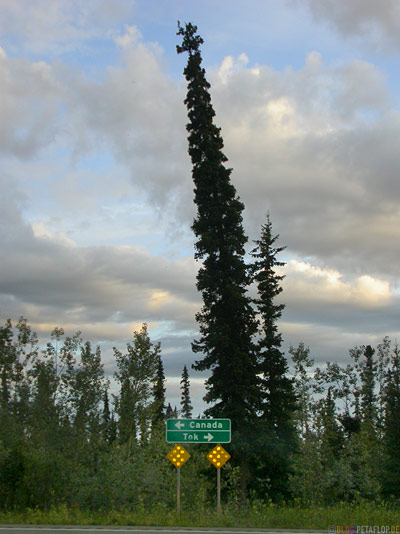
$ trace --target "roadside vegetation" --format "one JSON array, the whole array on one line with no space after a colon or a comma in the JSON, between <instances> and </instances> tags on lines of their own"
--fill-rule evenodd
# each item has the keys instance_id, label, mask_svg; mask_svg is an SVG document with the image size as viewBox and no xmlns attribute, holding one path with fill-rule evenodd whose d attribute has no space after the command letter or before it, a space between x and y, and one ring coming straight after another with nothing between
<instances>
[{"instance_id":1,"label":"roadside vegetation","mask_svg":"<svg viewBox=\"0 0 400 534\"><path fill-rule=\"evenodd\" d=\"M387 338L373 350L370 346L357 347L349 351L355 364L342 367L335 363L316 368L304 344L292 349L289 376L298 400L293 415L297 448L288 460L290 499L283 499L274 489L268 478L261 479L244 499L240 482L240 464L230 443L225 446L233 457L222 469L222 490L223 512L220 517L215 513L216 490L215 469L205 458L211 445L186 445L191 457L181 469L182 513L178 519L175 511L176 470L165 457L172 445L165 443L165 418L191 415L190 382L187 368L182 373L180 407L166 406L161 347L151 341L145 325L134 335L125 352L116 351L116 378L120 384L119 392L111 396L98 348L94 349L77 334L72 337L65 336L61 328L56 328L46 346L39 346L37 336L22 317L14 327L9 320L0 328L0 521L4 523L83 523L247 526L305 528L324 528L329 524L372 523L390 524L400 520L395 470L398 443L394 443L398 414L396 410L399 394L396 384L399 349Z\"/></svg>"},{"instance_id":2,"label":"roadside vegetation","mask_svg":"<svg viewBox=\"0 0 400 534\"><path fill-rule=\"evenodd\" d=\"M326 530L330 527L344 526L373 525L395 526L400 524L400 509L383 503L362 502L357 504L339 503L328 507L311 504L306 505L300 504L283 505L265 504L255 502L252 506L240 507L233 505L225 505L220 515L211 508L200 508L193 511L183 510L179 517L173 509L168 510L164 507L155 505L150 510L139 506L134 510L86 511L78 509L69 509L65 506L53 507L46 511L38 509L28 509L22 512L0 512L0 524L67 525L152 526L189 527L205 527L307 529Z\"/></svg>"}]
</instances>

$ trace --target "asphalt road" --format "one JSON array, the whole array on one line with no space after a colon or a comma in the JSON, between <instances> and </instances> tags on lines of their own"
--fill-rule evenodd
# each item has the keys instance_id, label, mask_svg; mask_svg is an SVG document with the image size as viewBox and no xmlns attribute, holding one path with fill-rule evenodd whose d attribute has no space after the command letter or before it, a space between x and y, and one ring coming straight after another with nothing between
<instances>
[{"instance_id":1,"label":"asphalt road","mask_svg":"<svg viewBox=\"0 0 400 534\"><path fill-rule=\"evenodd\" d=\"M0 534L122 534L126 533L133 534L226 534L306 534L310 533L315 534L327 534L327 531L304 530L242 529L216 528L192 528L150 527L118 527L96 526L52 526L10 525L0 525Z\"/></svg>"}]
</instances>

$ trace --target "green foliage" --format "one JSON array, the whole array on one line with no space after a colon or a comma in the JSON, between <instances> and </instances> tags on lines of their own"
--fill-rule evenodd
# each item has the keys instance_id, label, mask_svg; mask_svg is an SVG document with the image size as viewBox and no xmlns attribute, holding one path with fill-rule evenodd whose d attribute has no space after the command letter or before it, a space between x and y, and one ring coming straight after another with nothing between
<instances>
[{"instance_id":1,"label":"green foliage","mask_svg":"<svg viewBox=\"0 0 400 534\"><path fill-rule=\"evenodd\" d=\"M199 48L203 41L196 33L197 28L189 23L179 29L178 34L182 36L182 45L177 47L178 53L188 52L189 56L184 73L188 83L187 97L185 101L188 111L189 122L187 126L189 147L188 151L192 161L192 175L195 186L195 203L197 207L197 214L192 227L197 240L195 244L195 258L203 261L197 277L197 287L203 297L203 309L196 315L202 337L192 344L194 352L204 355L194 366L199 371L212 370L211 377L206 380L207 393L204 400L213 405L205 411L210 416L230 417L236 426L254 419L258 395L256 369L256 355L251 338L255 331L254 313L246 292L249 279L244 260L244 246L247 240L242 227L242 213L244 206L237 197L235 189L230 180L231 170L225 167L226 157L222 152L223 144L219 128L213 124L214 113L209 92L210 86L206 79Z\"/></svg>"},{"instance_id":2,"label":"green foliage","mask_svg":"<svg viewBox=\"0 0 400 534\"><path fill-rule=\"evenodd\" d=\"M283 277L276 272L276 268L284 266L284 263L278 261L277 256L284 248L275 246L278 236L273 236L271 222L268 215L266 223L262 227L260 240L255 241L256 246L251 253L255 262L251 265L252 277L258 291L258 296L254 300L260 322L258 348L258 371L260 396L258 408L259 412L254 440L255 457L252 468L254 478L252 487L260 493L275 500L290 498L289 478L292 457L297 447L297 442L293 417L296 406L296 399L292 380L288 376L288 364L281 349L282 337L278 330L277 322L283 311L285 305L276 303L276 299L282 291L281 284Z\"/></svg>"},{"instance_id":3,"label":"green foliage","mask_svg":"<svg viewBox=\"0 0 400 534\"><path fill-rule=\"evenodd\" d=\"M121 390L117 398L117 407L123 395L123 385L128 381L137 400L133 403L137 433L124 440L117 436L115 421L120 415L110 409L99 348L95 350L79 336L64 337L62 329L56 329L49 344L42 351L25 320L21 319L14 328L9 320L1 330L3 338L1 361L7 372L7 401L0 409L0 509L5 515L8 510L28 510L26 517L36 517L38 522L74 522L73 516L88 521L96 515L116 524L153 522L169 525L197 524L304 528L341 522L339 510L355 520L363 511L375 521L396 513L378 500L383 498L390 502L399 498L399 462L400 350L386 338L376 349L361 346L351 350L355 366L329 363L322 368L314 368L308 349L302 344L291 350L294 372L294 386L298 401L293 423L297 429L299 449L285 456L287 450L278 439L276 430L268 433L256 425L248 428L247 442L237 432L227 449L233 457L222 469L222 492L224 512L219 518L209 511L215 509L215 470L205 458L208 446L188 446L191 457L182 469L182 514L180 520L175 513L176 469L164 458L171 447L166 442L162 423L151 426L157 379L160 375L160 346L152 344L145 325L136 333L125 354L118 353ZM286 493L285 480L292 491L291 505L271 505ZM250 499L243 499L243 480L246 474ZM371 419L367 414L373 414L376 428L368 434ZM237 452L244 451L246 461L242 461ZM177 414L169 404L171 418Z\"/></svg>"},{"instance_id":4,"label":"green foliage","mask_svg":"<svg viewBox=\"0 0 400 534\"><path fill-rule=\"evenodd\" d=\"M165 382L165 378L164 369L161 357L161 355L158 355L157 369L156 374L156 378L155 383L153 389L153 406L152 425L152 429L156 426L163 423L165 419L166 406L165 391L166 393Z\"/></svg>"},{"instance_id":5,"label":"green foliage","mask_svg":"<svg viewBox=\"0 0 400 534\"><path fill-rule=\"evenodd\" d=\"M157 369L159 362L160 344L153 345L149 337L146 324L144 324L139 332L134 332L133 343L127 343L127 354L123 354L118 350L113 348L118 370L114 374L120 385L120 395L114 397L116 410L118 417L118 435L120 443L133 442L140 438L142 442L146 442L149 431L153 413L153 401L152 394L157 377Z\"/></svg>"},{"instance_id":6,"label":"green foliage","mask_svg":"<svg viewBox=\"0 0 400 534\"><path fill-rule=\"evenodd\" d=\"M243 495L246 495L249 478L249 466L245 453L248 449L247 435L242 432L246 425L253 425L257 416L260 392L259 387L257 353L253 338L257 328L254 309L247 293L250 278L244 258L247 239L244 233L242 213L244 208L230 179L231 170L225 166L227 159L223 152L223 141L218 127L212 122L215 115L209 91L210 85L206 79L200 51L203 40L197 34L197 27L189 23L182 27L178 23L178 33L182 38L182 45L176 47L178 53L188 52L188 59L184 74L188 83L185 103L187 107L189 122L186 127L188 134L188 150L192 163L192 176L194 184L194 199L197 209L197 214L192 226L195 237L195 259L202 261L197 277L197 289L202 294L203 305L201 311L196 314L200 335L192 344L192 350L202 356L193 365L195 370L212 372L205 382L207 392L204 399L211 406L204 411L206 416L231 418L235 437L232 447L237 452L236 457L241 464L241 480Z\"/></svg>"},{"instance_id":7,"label":"green foliage","mask_svg":"<svg viewBox=\"0 0 400 534\"><path fill-rule=\"evenodd\" d=\"M396 525L400 524L400 512L397 507L378 502L373 503L362 501L353 504L339 503L333 506L324 506L301 502L296 502L290 505L278 505L256 501L244 507L239 505L224 506L220 515L208 508L204 509L200 506L182 511L179 517L174 510L166 507L162 504L154 503L149 509L142 505L120 509L94 511L68 507L64 505L55 506L46 511L31 507L21 512L14 511L0 513L0 522L4 524L70 525L151 526L156 525L174 527L222 527L313 530L325 530L333 526L367 525L371 526Z\"/></svg>"},{"instance_id":8,"label":"green foliage","mask_svg":"<svg viewBox=\"0 0 400 534\"><path fill-rule=\"evenodd\" d=\"M81 348L81 353L80 362L76 370L74 370L71 377L69 401L71 406L72 418L72 423L76 433L83 437L92 439L99 433L101 424L101 417L100 406L107 388L104 378L104 373L103 366L101 362L101 354L99 346L93 353L90 342L86 342Z\"/></svg>"},{"instance_id":9,"label":"green foliage","mask_svg":"<svg viewBox=\"0 0 400 534\"><path fill-rule=\"evenodd\" d=\"M391 356L391 365L386 374L386 381L383 398L385 408L383 440L383 452L382 492L386 498L400 498L400 349L396 343Z\"/></svg>"},{"instance_id":10,"label":"green foliage","mask_svg":"<svg viewBox=\"0 0 400 534\"><path fill-rule=\"evenodd\" d=\"M302 439L309 431L312 409L312 385L313 381L310 372L314 364L314 360L309 357L310 349L301 342L297 348L290 347L289 352L291 355L294 368L294 389L297 401L297 408L295 412L294 417L298 432Z\"/></svg>"},{"instance_id":11,"label":"green foliage","mask_svg":"<svg viewBox=\"0 0 400 534\"><path fill-rule=\"evenodd\" d=\"M190 396L190 384L188 371L186 365L185 365L182 372L181 383L180 381L181 389L181 415L185 418L192 418L192 413L193 407L191 403Z\"/></svg>"}]
</instances>

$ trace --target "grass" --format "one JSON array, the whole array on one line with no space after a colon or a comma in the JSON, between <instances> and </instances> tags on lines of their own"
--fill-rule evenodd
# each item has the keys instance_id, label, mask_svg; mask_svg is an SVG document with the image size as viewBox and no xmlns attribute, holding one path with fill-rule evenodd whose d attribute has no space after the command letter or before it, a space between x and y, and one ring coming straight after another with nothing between
<instances>
[{"instance_id":1,"label":"grass","mask_svg":"<svg viewBox=\"0 0 400 534\"><path fill-rule=\"evenodd\" d=\"M0 524L8 524L99 525L125 526L130 525L150 526L154 525L165 526L210 527L242 527L308 529L326 529L330 526L345 525L393 526L400 525L400 509L392 507L384 503L361 502L354 504L342 503L331 506L303 505L299 503L282 506L271 504L255 503L247 507L229 506L224 507L222 512L219 516L213 509L193 510L185 510L178 516L175 510L168 510L164 507L153 507L150 511L139 505L136 509L129 509L105 511L88 511L72 508L62 505L45 511L38 509L28 509L20 512L16 511L0 512Z\"/></svg>"}]
</instances>

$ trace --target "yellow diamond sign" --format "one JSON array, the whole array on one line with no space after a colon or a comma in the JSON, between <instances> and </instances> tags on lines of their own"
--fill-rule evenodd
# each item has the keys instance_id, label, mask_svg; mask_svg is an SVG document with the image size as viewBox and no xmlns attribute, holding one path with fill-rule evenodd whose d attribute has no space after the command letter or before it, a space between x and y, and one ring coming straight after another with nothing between
<instances>
[{"instance_id":1,"label":"yellow diamond sign","mask_svg":"<svg viewBox=\"0 0 400 534\"><path fill-rule=\"evenodd\" d=\"M171 450L166 456L169 461L176 467L180 467L190 458L190 454L180 445L176 445Z\"/></svg>"},{"instance_id":2,"label":"yellow diamond sign","mask_svg":"<svg viewBox=\"0 0 400 534\"><path fill-rule=\"evenodd\" d=\"M207 458L216 468L220 468L221 467L228 461L231 456L230 455L221 445L218 445L207 454Z\"/></svg>"}]
</instances>

